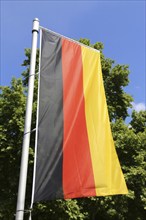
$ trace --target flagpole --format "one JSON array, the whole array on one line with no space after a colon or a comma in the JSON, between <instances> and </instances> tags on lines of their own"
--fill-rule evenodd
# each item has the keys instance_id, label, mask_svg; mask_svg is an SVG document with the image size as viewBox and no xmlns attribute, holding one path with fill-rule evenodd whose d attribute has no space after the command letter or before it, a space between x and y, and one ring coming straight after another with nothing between
<instances>
[{"instance_id":1,"label":"flagpole","mask_svg":"<svg viewBox=\"0 0 146 220\"><path fill-rule=\"evenodd\" d=\"M29 75L28 92L26 110L25 120L24 133L22 149L22 153L21 164L19 181L18 194L17 202L16 215L16 220L23 220L24 215L25 197L26 190L27 172L28 166L29 146L30 141L31 125L32 112L33 98L34 85L35 73L36 56L37 48L37 41L39 29L39 21L36 17L33 21L32 38L32 48L31 53L30 70Z\"/></svg>"}]
</instances>

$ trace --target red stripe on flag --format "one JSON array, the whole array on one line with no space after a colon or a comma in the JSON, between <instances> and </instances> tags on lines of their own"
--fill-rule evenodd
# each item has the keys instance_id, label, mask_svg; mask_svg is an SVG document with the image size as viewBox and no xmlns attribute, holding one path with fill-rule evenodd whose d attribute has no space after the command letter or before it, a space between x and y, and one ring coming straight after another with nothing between
<instances>
[{"instance_id":1,"label":"red stripe on flag","mask_svg":"<svg viewBox=\"0 0 146 220\"><path fill-rule=\"evenodd\" d=\"M63 38L62 41L62 61L63 83L63 111L64 129L63 152L63 186L64 198L72 198L88 196L92 196L96 195L95 188L91 158L90 153L89 143L87 133L85 114L85 107L83 89L83 73L81 51L81 47L74 43Z\"/></svg>"}]
</instances>

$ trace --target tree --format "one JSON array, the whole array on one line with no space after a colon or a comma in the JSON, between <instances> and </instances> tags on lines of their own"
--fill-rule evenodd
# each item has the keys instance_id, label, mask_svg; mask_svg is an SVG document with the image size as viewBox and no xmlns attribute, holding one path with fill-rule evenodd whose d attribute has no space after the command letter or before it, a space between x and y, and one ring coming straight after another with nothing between
<instances>
[{"instance_id":1,"label":"tree","mask_svg":"<svg viewBox=\"0 0 146 220\"><path fill-rule=\"evenodd\" d=\"M136 133L140 132L144 132L146 125L146 111L140 111L139 113L135 111L133 111L132 114L132 121L130 123L135 132Z\"/></svg>"},{"instance_id":2,"label":"tree","mask_svg":"<svg viewBox=\"0 0 146 220\"><path fill-rule=\"evenodd\" d=\"M0 192L0 219L11 219L15 211L16 197L18 185L19 167L20 163L21 149L23 135L24 123L24 118L25 106L26 98L24 94L24 89L22 85L22 80L12 79L11 86L3 87L0 96L0 185L1 183Z\"/></svg>"},{"instance_id":3,"label":"tree","mask_svg":"<svg viewBox=\"0 0 146 220\"><path fill-rule=\"evenodd\" d=\"M101 43L90 45L90 41L86 39L81 39L80 42L84 43L93 47L101 51L102 67L105 88L114 139L116 144L117 151L128 186L129 190L129 196L96 197L81 199L76 199L64 201L60 200L43 203L36 203L32 214L35 220L45 220L50 219L54 220L77 219L101 219L131 220L129 219L143 220L145 216L145 184L145 170L146 166L145 161L146 155L145 150L146 140L145 136L146 132L145 116L146 112L133 112L132 114L131 127L125 124L124 120L128 114L127 110L131 105L132 97L125 93L123 87L129 84L128 77L129 71L128 66L116 64L113 60L105 58L102 52L103 48L103 44ZM0 129L1 133L0 138L0 181L1 185L0 194L0 219L4 219L11 220L15 211L18 183L21 152L24 122L26 96L28 81L28 76L30 60L30 49L26 49L25 52L26 58L22 64L27 68L22 74L24 80L18 79L12 79L11 86L1 87L0 100ZM26 204L26 208L29 208L30 203L32 176L34 149L34 133L32 133L30 147L29 166L27 186ZM35 128L37 93L37 79L35 82L35 90L33 108L32 129ZM37 63L36 74L38 71L38 51L37 54Z\"/></svg>"}]
</instances>

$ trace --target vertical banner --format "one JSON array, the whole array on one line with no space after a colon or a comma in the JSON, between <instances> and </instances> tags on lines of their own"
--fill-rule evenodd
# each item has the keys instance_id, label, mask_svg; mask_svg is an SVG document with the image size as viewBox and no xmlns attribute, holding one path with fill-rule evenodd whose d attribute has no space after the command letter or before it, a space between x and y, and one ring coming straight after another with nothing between
<instances>
[{"instance_id":1,"label":"vertical banner","mask_svg":"<svg viewBox=\"0 0 146 220\"><path fill-rule=\"evenodd\" d=\"M34 191L34 202L45 200L64 198L64 199L94 196L102 196L118 194L127 194L127 189L124 178L115 149L111 131L104 89L102 76L100 56L100 52L94 49L85 46L67 38L61 36L48 30L42 29L42 36L41 60L40 73L39 113L38 118L38 134L36 158L35 188Z\"/></svg>"}]
</instances>

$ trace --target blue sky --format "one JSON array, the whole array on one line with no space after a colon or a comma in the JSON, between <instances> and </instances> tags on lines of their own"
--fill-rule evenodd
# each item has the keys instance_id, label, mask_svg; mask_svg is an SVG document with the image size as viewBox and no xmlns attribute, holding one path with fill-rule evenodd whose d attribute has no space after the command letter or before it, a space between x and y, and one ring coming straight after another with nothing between
<instances>
[{"instance_id":1,"label":"blue sky","mask_svg":"<svg viewBox=\"0 0 146 220\"><path fill-rule=\"evenodd\" d=\"M125 90L133 96L134 98L133 108L137 110L144 109L146 101L145 97L146 89L146 67L145 63L146 45L145 38L146 40L146 26L145 22L146 16L146 2L142 0L112 1L42 1L13 1L1 0L1 9L0 26L1 30L0 49L0 65L1 85L9 85L12 77L21 77L21 74L24 69L21 65L25 57L24 54L24 48L31 48L31 38L32 20L36 17L38 17L40 21L40 25L66 36L75 39L86 38L90 39L91 43L100 42L104 43L104 53L105 57L115 60L117 64L128 64L130 71L130 81L129 85Z\"/></svg>"}]
</instances>

